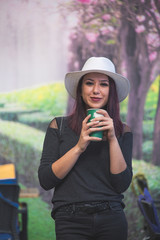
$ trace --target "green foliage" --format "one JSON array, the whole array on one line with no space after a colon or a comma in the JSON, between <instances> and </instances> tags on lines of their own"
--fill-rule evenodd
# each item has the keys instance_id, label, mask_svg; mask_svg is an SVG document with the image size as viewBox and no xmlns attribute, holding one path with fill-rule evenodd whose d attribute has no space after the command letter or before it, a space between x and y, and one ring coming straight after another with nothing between
<instances>
[{"instance_id":1,"label":"green foliage","mask_svg":"<svg viewBox=\"0 0 160 240\"><path fill-rule=\"evenodd\" d=\"M152 156L153 145L153 141L145 141L143 144L142 148L143 154L143 159L146 161L151 162Z\"/></svg>"},{"instance_id":2,"label":"green foliage","mask_svg":"<svg viewBox=\"0 0 160 240\"><path fill-rule=\"evenodd\" d=\"M27 114L22 114L18 116L18 122L20 122L24 124L29 125L38 129L43 130L41 131L46 131L47 128L49 124L54 117L44 112L37 112L33 113Z\"/></svg>"},{"instance_id":3,"label":"green foliage","mask_svg":"<svg viewBox=\"0 0 160 240\"><path fill-rule=\"evenodd\" d=\"M20 199L20 202L26 202L28 207L28 238L29 240L33 240L56 239L55 234L55 228L54 221L51 217L51 209L49 209L48 205L39 198L24 198Z\"/></svg>"},{"instance_id":4,"label":"green foliage","mask_svg":"<svg viewBox=\"0 0 160 240\"><path fill-rule=\"evenodd\" d=\"M134 175L138 173L142 173L146 176L148 183L149 189L150 187L151 192L156 191L158 188L159 190L160 176L160 167L158 167L150 163L146 163L146 162L142 160L140 161L138 160L134 160L133 163L133 171Z\"/></svg>"},{"instance_id":5,"label":"green foliage","mask_svg":"<svg viewBox=\"0 0 160 240\"><path fill-rule=\"evenodd\" d=\"M121 111L120 116L122 122L126 122L126 118L127 114L126 112L122 112Z\"/></svg>"},{"instance_id":6,"label":"green foliage","mask_svg":"<svg viewBox=\"0 0 160 240\"><path fill-rule=\"evenodd\" d=\"M20 175L21 174L26 175L29 180L34 182L33 183L33 184L37 182L37 171L39 164L42 148L42 146L44 138L44 133L31 127L18 123L14 122L4 121L0 120L0 155L5 159L14 163L15 163L17 169Z\"/></svg>"},{"instance_id":7,"label":"green foliage","mask_svg":"<svg viewBox=\"0 0 160 240\"><path fill-rule=\"evenodd\" d=\"M149 108L145 107L144 112L144 121L151 120L153 120L155 118L156 108L157 107Z\"/></svg>"},{"instance_id":8,"label":"green foliage","mask_svg":"<svg viewBox=\"0 0 160 240\"><path fill-rule=\"evenodd\" d=\"M4 107L6 108L0 108L0 118L4 120L15 121L19 120L18 119L18 116L22 114L27 113L29 114L30 113L36 112L36 110L28 110L24 107L13 104L8 104Z\"/></svg>"},{"instance_id":9,"label":"green foliage","mask_svg":"<svg viewBox=\"0 0 160 240\"><path fill-rule=\"evenodd\" d=\"M154 121L153 120L149 120L147 121L143 121L143 140L144 142L149 140L153 140L153 135L154 125Z\"/></svg>"},{"instance_id":10,"label":"green foliage","mask_svg":"<svg viewBox=\"0 0 160 240\"><path fill-rule=\"evenodd\" d=\"M148 92L146 99L145 108L144 107L145 113L144 120L150 119L149 120L154 118L155 117L156 107L157 109L158 97L159 86L160 74L155 80L151 86Z\"/></svg>"},{"instance_id":11,"label":"green foliage","mask_svg":"<svg viewBox=\"0 0 160 240\"><path fill-rule=\"evenodd\" d=\"M109 40L108 41L107 39L106 44L111 45L115 45L116 43L115 39L111 39Z\"/></svg>"},{"instance_id":12,"label":"green foliage","mask_svg":"<svg viewBox=\"0 0 160 240\"><path fill-rule=\"evenodd\" d=\"M120 103L120 112L126 112L127 111L128 97L126 99L121 102Z\"/></svg>"},{"instance_id":13,"label":"green foliage","mask_svg":"<svg viewBox=\"0 0 160 240\"><path fill-rule=\"evenodd\" d=\"M53 83L55 84L50 84L35 88L27 89L13 92L4 94L0 94L0 101L4 101L8 103L18 103L24 106L29 109L39 109L39 110L48 112L52 115L61 115L65 112L66 108L67 100L67 93L64 87L64 83Z\"/></svg>"},{"instance_id":14,"label":"green foliage","mask_svg":"<svg viewBox=\"0 0 160 240\"><path fill-rule=\"evenodd\" d=\"M3 108L5 105L5 103L1 102L0 103L0 108Z\"/></svg>"}]
</instances>

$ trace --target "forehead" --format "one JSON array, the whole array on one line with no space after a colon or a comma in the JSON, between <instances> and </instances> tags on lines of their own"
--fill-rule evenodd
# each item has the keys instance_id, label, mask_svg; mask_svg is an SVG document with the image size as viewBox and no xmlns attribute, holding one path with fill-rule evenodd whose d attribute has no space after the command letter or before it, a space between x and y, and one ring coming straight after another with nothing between
<instances>
[{"instance_id":1,"label":"forehead","mask_svg":"<svg viewBox=\"0 0 160 240\"><path fill-rule=\"evenodd\" d=\"M85 75L84 75L83 79L86 80L88 79L97 80L95 79L100 80L109 80L109 77L106 75L102 73L92 72L90 73L89 73Z\"/></svg>"}]
</instances>

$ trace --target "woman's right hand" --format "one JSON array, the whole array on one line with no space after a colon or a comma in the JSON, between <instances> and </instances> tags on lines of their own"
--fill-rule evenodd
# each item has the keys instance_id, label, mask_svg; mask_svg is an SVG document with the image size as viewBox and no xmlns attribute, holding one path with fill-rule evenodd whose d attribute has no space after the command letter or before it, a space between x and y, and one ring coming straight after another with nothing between
<instances>
[{"instance_id":1,"label":"woman's right hand","mask_svg":"<svg viewBox=\"0 0 160 240\"><path fill-rule=\"evenodd\" d=\"M88 121L91 116L92 115L88 115L83 121L82 123L82 127L80 136L79 140L77 144L77 146L81 152L84 152L89 144L91 140L92 141L101 141L102 139L97 137L93 137L89 136L90 133L96 130L98 130L97 128L99 121L94 121L88 122ZM94 128L95 126L95 130Z\"/></svg>"}]
</instances>

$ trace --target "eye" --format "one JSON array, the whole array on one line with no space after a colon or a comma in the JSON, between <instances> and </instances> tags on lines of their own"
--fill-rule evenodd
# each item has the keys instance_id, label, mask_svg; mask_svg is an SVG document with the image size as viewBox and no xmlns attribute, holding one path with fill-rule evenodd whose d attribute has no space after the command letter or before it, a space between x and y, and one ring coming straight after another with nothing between
<instances>
[{"instance_id":1,"label":"eye","mask_svg":"<svg viewBox=\"0 0 160 240\"><path fill-rule=\"evenodd\" d=\"M93 82L91 81L86 81L86 83L84 84L89 85L93 85Z\"/></svg>"},{"instance_id":2,"label":"eye","mask_svg":"<svg viewBox=\"0 0 160 240\"><path fill-rule=\"evenodd\" d=\"M106 83L101 83L101 86L106 86L104 87L109 86L109 83L108 82L104 82Z\"/></svg>"}]
</instances>

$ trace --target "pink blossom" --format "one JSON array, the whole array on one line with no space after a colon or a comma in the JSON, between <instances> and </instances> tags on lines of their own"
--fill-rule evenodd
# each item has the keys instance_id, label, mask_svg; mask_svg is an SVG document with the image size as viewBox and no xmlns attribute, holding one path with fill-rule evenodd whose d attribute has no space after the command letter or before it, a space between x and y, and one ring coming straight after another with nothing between
<instances>
[{"instance_id":1,"label":"pink blossom","mask_svg":"<svg viewBox=\"0 0 160 240\"><path fill-rule=\"evenodd\" d=\"M85 4L87 3L87 4L91 2L91 0L76 0L78 1Z\"/></svg>"},{"instance_id":2,"label":"pink blossom","mask_svg":"<svg viewBox=\"0 0 160 240\"><path fill-rule=\"evenodd\" d=\"M108 26L107 29L111 32L115 31L114 30L114 27L110 26Z\"/></svg>"},{"instance_id":3,"label":"pink blossom","mask_svg":"<svg viewBox=\"0 0 160 240\"><path fill-rule=\"evenodd\" d=\"M153 26L153 22L151 20L147 23L151 26Z\"/></svg>"},{"instance_id":4,"label":"pink blossom","mask_svg":"<svg viewBox=\"0 0 160 240\"><path fill-rule=\"evenodd\" d=\"M153 45L151 46L156 48L160 46L159 37L158 39L157 34L151 33L149 34L148 35L147 40L148 44Z\"/></svg>"},{"instance_id":5,"label":"pink blossom","mask_svg":"<svg viewBox=\"0 0 160 240\"><path fill-rule=\"evenodd\" d=\"M153 44L153 43L155 40L157 36L156 34L150 33L148 35L147 41L148 39L148 44Z\"/></svg>"},{"instance_id":6,"label":"pink blossom","mask_svg":"<svg viewBox=\"0 0 160 240\"><path fill-rule=\"evenodd\" d=\"M98 0L92 0L92 4L95 5L98 3Z\"/></svg>"},{"instance_id":7,"label":"pink blossom","mask_svg":"<svg viewBox=\"0 0 160 240\"><path fill-rule=\"evenodd\" d=\"M135 30L136 30L137 33L141 33L145 31L145 26L144 25L140 25L138 26L137 26Z\"/></svg>"},{"instance_id":8,"label":"pink blossom","mask_svg":"<svg viewBox=\"0 0 160 240\"><path fill-rule=\"evenodd\" d=\"M140 15L142 16L138 16L136 17L139 22L142 22L146 20L144 19L146 19L144 15Z\"/></svg>"},{"instance_id":9,"label":"pink blossom","mask_svg":"<svg viewBox=\"0 0 160 240\"><path fill-rule=\"evenodd\" d=\"M74 62L74 67L75 69L79 69L79 62L77 61Z\"/></svg>"},{"instance_id":10,"label":"pink blossom","mask_svg":"<svg viewBox=\"0 0 160 240\"><path fill-rule=\"evenodd\" d=\"M96 42L97 38L99 34L97 33L89 32L91 33L86 33L86 37L88 41L92 43Z\"/></svg>"},{"instance_id":11,"label":"pink blossom","mask_svg":"<svg viewBox=\"0 0 160 240\"><path fill-rule=\"evenodd\" d=\"M74 40L75 38L76 40L77 36L75 32L71 32L70 37L70 38Z\"/></svg>"},{"instance_id":12,"label":"pink blossom","mask_svg":"<svg viewBox=\"0 0 160 240\"><path fill-rule=\"evenodd\" d=\"M104 14L102 17L102 19L106 21L111 19L111 16L108 14Z\"/></svg>"},{"instance_id":13,"label":"pink blossom","mask_svg":"<svg viewBox=\"0 0 160 240\"><path fill-rule=\"evenodd\" d=\"M101 30L102 35L105 35L109 33L109 30L105 27L103 27L99 30Z\"/></svg>"},{"instance_id":14,"label":"pink blossom","mask_svg":"<svg viewBox=\"0 0 160 240\"><path fill-rule=\"evenodd\" d=\"M157 56L157 52L153 51L155 52L153 52L149 55L149 59L151 62L155 60Z\"/></svg>"}]
</instances>

